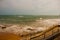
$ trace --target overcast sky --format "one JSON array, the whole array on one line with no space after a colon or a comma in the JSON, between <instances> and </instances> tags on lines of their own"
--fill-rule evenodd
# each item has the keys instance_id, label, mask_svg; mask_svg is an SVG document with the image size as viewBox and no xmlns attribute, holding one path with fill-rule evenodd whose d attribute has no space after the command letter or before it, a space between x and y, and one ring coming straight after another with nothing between
<instances>
[{"instance_id":1,"label":"overcast sky","mask_svg":"<svg viewBox=\"0 0 60 40\"><path fill-rule=\"evenodd\" d=\"M22 15L24 14L25 15L59 15L60 11L60 0L0 0L0 15L14 15L12 14L17 15L19 14Z\"/></svg>"}]
</instances>

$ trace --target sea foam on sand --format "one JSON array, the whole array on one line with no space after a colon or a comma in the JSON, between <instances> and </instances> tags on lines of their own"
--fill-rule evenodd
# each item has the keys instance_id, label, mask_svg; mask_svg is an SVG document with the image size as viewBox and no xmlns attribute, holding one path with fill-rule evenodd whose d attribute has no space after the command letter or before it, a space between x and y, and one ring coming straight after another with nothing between
<instances>
[{"instance_id":1,"label":"sea foam on sand","mask_svg":"<svg viewBox=\"0 0 60 40\"><path fill-rule=\"evenodd\" d=\"M47 20L43 20L40 25L44 25L42 27L38 26L40 27L34 27L26 25L24 26L26 27L21 27L18 25L13 25L9 27L7 27L4 29L3 30L0 26L0 32L6 32L13 33L18 35L19 33L21 35L30 33L34 33L39 31L43 31L47 29L48 28L53 27L51 26L58 25L60 23L60 19L45 19ZM37 23L38 25L38 22Z\"/></svg>"}]
</instances>

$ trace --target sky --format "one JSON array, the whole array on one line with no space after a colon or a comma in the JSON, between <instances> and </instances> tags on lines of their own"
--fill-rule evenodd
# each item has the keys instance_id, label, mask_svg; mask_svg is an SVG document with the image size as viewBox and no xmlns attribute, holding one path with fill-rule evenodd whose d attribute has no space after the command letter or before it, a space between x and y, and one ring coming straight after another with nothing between
<instances>
[{"instance_id":1,"label":"sky","mask_svg":"<svg viewBox=\"0 0 60 40\"><path fill-rule=\"evenodd\" d=\"M0 0L0 15L59 15L60 13L60 0Z\"/></svg>"}]
</instances>

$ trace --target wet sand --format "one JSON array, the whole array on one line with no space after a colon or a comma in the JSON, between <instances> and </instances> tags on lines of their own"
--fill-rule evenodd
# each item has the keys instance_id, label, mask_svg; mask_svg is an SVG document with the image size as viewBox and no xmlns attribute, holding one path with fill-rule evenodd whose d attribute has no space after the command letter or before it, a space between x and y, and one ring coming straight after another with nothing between
<instances>
[{"instance_id":1,"label":"wet sand","mask_svg":"<svg viewBox=\"0 0 60 40\"><path fill-rule=\"evenodd\" d=\"M21 38L19 36L11 33L0 32L0 40L19 40Z\"/></svg>"}]
</instances>

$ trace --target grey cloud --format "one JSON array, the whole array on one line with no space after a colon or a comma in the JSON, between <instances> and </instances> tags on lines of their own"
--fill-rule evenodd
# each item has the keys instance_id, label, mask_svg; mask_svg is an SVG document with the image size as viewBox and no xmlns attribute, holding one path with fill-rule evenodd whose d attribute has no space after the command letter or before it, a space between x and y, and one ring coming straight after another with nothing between
<instances>
[{"instance_id":1,"label":"grey cloud","mask_svg":"<svg viewBox=\"0 0 60 40\"><path fill-rule=\"evenodd\" d=\"M1 14L3 10L3 15L5 11L7 14L11 14L9 13L14 14L33 14L44 15L42 14L46 15L44 14L50 15L59 15L60 11L60 3L59 5L60 1L60 0L2 0L4 1L0 1L0 12L1 10L0 14ZM53 13L54 14L52 14L52 13Z\"/></svg>"}]
</instances>

